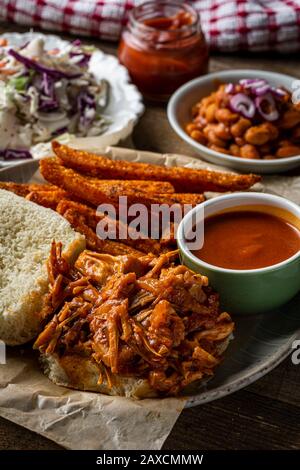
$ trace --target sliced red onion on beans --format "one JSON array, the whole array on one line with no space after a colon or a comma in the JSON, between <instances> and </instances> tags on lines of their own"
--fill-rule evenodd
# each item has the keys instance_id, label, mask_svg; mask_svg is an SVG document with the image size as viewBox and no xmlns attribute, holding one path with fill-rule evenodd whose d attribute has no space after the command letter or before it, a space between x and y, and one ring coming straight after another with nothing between
<instances>
[{"instance_id":1,"label":"sliced red onion on beans","mask_svg":"<svg viewBox=\"0 0 300 470\"><path fill-rule=\"evenodd\" d=\"M266 84L256 88L251 88L251 92L252 91L254 95L258 96L262 96L269 92L270 88L271 87L267 84Z\"/></svg>"},{"instance_id":2,"label":"sliced red onion on beans","mask_svg":"<svg viewBox=\"0 0 300 470\"><path fill-rule=\"evenodd\" d=\"M270 92L276 97L281 98L285 96L286 96L287 92L284 90L280 88L278 88L272 87L271 89L270 87Z\"/></svg>"},{"instance_id":3,"label":"sliced red onion on beans","mask_svg":"<svg viewBox=\"0 0 300 470\"><path fill-rule=\"evenodd\" d=\"M281 88L271 87L269 83L266 80L262 79L243 79L238 82L246 88L250 88L253 93L257 96L262 96L270 91L273 95L279 98L280 98L284 97L287 93L286 91Z\"/></svg>"},{"instance_id":4,"label":"sliced red onion on beans","mask_svg":"<svg viewBox=\"0 0 300 470\"><path fill-rule=\"evenodd\" d=\"M250 118L254 117L256 109L255 110L255 105L252 99L248 96L243 93L239 93L231 97L229 104L232 111L240 114L244 117L246 118Z\"/></svg>"},{"instance_id":5,"label":"sliced red onion on beans","mask_svg":"<svg viewBox=\"0 0 300 470\"><path fill-rule=\"evenodd\" d=\"M267 82L263 79L243 79L239 81L240 84L246 88L257 88L262 87L262 86L267 84Z\"/></svg>"},{"instance_id":6,"label":"sliced red onion on beans","mask_svg":"<svg viewBox=\"0 0 300 470\"><path fill-rule=\"evenodd\" d=\"M269 84L264 80L262 79L260 79L256 81L249 87L252 89L261 88L261 87L266 85L269 86Z\"/></svg>"},{"instance_id":7,"label":"sliced red onion on beans","mask_svg":"<svg viewBox=\"0 0 300 470\"><path fill-rule=\"evenodd\" d=\"M233 93L235 89L235 87L232 83L228 83L225 87L225 92L229 94Z\"/></svg>"},{"instance_id":8,"label":"sliced red onion on beans","mask_svg":"<svg viewBox=\"0 0 300 470\"><path fill-rule=\"evenodd\" d=\"M250 80L244 79L246 80L240 80L240 84L244 86L244 88L250 89L253 94L257 96L261 96L268 92L270 90L270 86L265 80L261 79L256 79L258 80L252 79L248 79Z\"/></svg>"},{"instance_id":9,"label":"sliced red onion on beans","mask_svg":"<svg viewBox=\"0 0 300 470\"><path fill-rule=\"evenodd\" d=\"M255 102L256 108L260 115L266 120L271 122L277 120L279 117L279 113L276 107L276 104L274 98L271 94L272 93L268 93L263 96L260 96L256 97Z\"/></svg>"},{"instance_id":10,"label":"sliced red onion on beans","mask_svg":"<svg viewBox=\"0 0 300 470\"><path fill-rule=\"evenodd\" d=\"M239 84L243 86L248 86L252 84L252 83L256 81L256 79L241 79L240 81L239 79Z\"/></svg>"},{"instance_id":11,"label":"sliced red onion on beans","mask_svg":"<svg viewBox=\"0 0 300 470\"><path fill-rule=\"evenodd\" d=\"M30 152L31 151L29 151L25 149L11 149L7 148L9 149L4 149L0 150L0 159L6 160L23 159L31 159L33 158Z\"/></svg>"}]
</instances>

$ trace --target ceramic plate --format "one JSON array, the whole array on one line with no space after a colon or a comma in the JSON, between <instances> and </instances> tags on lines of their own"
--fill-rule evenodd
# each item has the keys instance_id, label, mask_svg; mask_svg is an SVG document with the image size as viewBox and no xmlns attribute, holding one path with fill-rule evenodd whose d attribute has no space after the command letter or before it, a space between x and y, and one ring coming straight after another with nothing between
<instances>
[{"instance_id":1,"label":"ceramic plate","mask_svg":"<svg viewBox=\"0 0 300 470\"><path fill-rule=\"evenodd\" d=\"M300 295L299 295L283 307L267 314L244 317L235 316L236 327L234 338L231 342L227 351L223 362L212 379L199 389L193 389L188 396L187 406L190 407L199 405L225 396L247 386L269 372L288 356L293 350L293 344L300 336ZM28 182L38 169L38 161L31 161L0 171L0 180L20 182Z\"/></svg>"},{"instance_id":2,"label":"ceramic plate","mask_svg":"<svg viewBox=\"0 0 300 470\"><path fill-rule=\"evenodd\" d=\"M95 146L115 145L120 141L126 139L131 133L136 122L144 110L141 95L135 86L131 84L127 70L121 65L116 57L106 54L97 49L92 55L90 62L90 70L98 80L107 79L111 85L110 92L110 101L108 106L105 110L105 114L109 117L111 123L107 130L101 136L93 138ZM54 35L46 35L39 33L28 32L30 33L6 33L0 36L7 39L11 45L20 46L31 40L35 37L39 37L45 40L46 49L60 48L65 47L68 42ZM49 154L50 144L38 144L32 148L32 153L35 159ZM19 162L15 160L11 162L0 162L0 166L9 166L14 165ZM63 142L68 143L73 137L65 134Z\"/></svg>"}]
</instances>

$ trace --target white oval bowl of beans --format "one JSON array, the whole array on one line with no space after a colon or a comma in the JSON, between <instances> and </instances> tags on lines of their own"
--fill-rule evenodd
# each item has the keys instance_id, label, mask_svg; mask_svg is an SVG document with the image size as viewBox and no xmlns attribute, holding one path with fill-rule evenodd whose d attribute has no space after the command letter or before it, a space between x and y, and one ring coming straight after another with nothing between
<instances>
[{"instance_id":1,"label":"white oval bowl of beans","mask_svg":"<svg viewBox=\"0 0 300 470\"><path fill-rule=\"evenodd\" d=\"M168 115L169 123L177 134L190 145L207 161L243 172L270 173L281 173L300 166L300 81L294 77L282 74L258 70L236 70L216 72L193 80L178 89L171 98L168 104Z\"/></svg>"}]
</instances>

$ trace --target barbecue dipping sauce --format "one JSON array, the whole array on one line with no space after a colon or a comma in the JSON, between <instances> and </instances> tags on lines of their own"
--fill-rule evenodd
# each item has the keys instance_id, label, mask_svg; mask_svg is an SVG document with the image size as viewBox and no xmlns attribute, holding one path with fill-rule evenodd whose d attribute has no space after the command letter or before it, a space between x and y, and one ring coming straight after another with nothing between
<instances>
[{"instance_id":1,"label":"barbecue dipping sauce","mask_svg":"<svg viewBox=\"0 0 300 470\"><path fill-rule=\"evenodd\" d=\"M227 212L222 214L218 214L205 219L204 232L204 244L202 248L193 252L199 259L213 265L229 269L243 270L248 269L257 269L277 264L291 257L300 250L300 231L293 225L282 218L266 213L255 211L239 211L237 212Z\"/></svg>"}]
</instances>

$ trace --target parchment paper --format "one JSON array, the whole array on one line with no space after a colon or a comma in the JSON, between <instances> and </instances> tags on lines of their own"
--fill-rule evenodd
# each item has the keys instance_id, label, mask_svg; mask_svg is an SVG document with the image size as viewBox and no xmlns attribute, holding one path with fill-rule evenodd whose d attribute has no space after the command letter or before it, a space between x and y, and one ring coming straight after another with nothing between
<instances>
[{"instance_id":1,"label":"parchment paper","mask_svg":"<svg viewBox=\"0 0 300 470\"><path fill-rule=\"evenodd\" d=\"M186 403L185 398L134 400L118 397L110 397L94 393L76 391L54 385L42 373L39 367L37 355L28 348L9 348L7 352L7 363L0 366L0 415L5 418L34 431L70 449L122 450L133 449L159 450L170 432ZM106 154L113 158L149 162L171 166L179 165L198 168L209 168L214 169L219 168L200 160L180 155L169 154L165 155L114 147L103 149L96 148L85 139L78 139L71 144L75 147ZM270 192L289 198L300 205L300 177L273 176L275 177L264 177L263 183L256 184L253 190ZM33 176L33 181L41 181L39 173ZM210 198L216 194L208 194Z\"/></svg>"},{"instance_id":2,"label":"parchment paper","mask_svg":"<svg viewBox=\"0 0 300 470\"><path fill-rule=\"evenodd\" d=\"M18 347L8 351L7 364L0 366L0 415L5 418L34 431L70 449L101 449L105 450L116 449L122 450L133 449L147 449L156 450L160 449L184 406L185 401L179 399L149 400L134 400L118 397L111 397L95 393L81 392L57 386L51 382L42 373L39 367L37 356L28 349L23 355Z\"/></svg>"}]
</instances>

